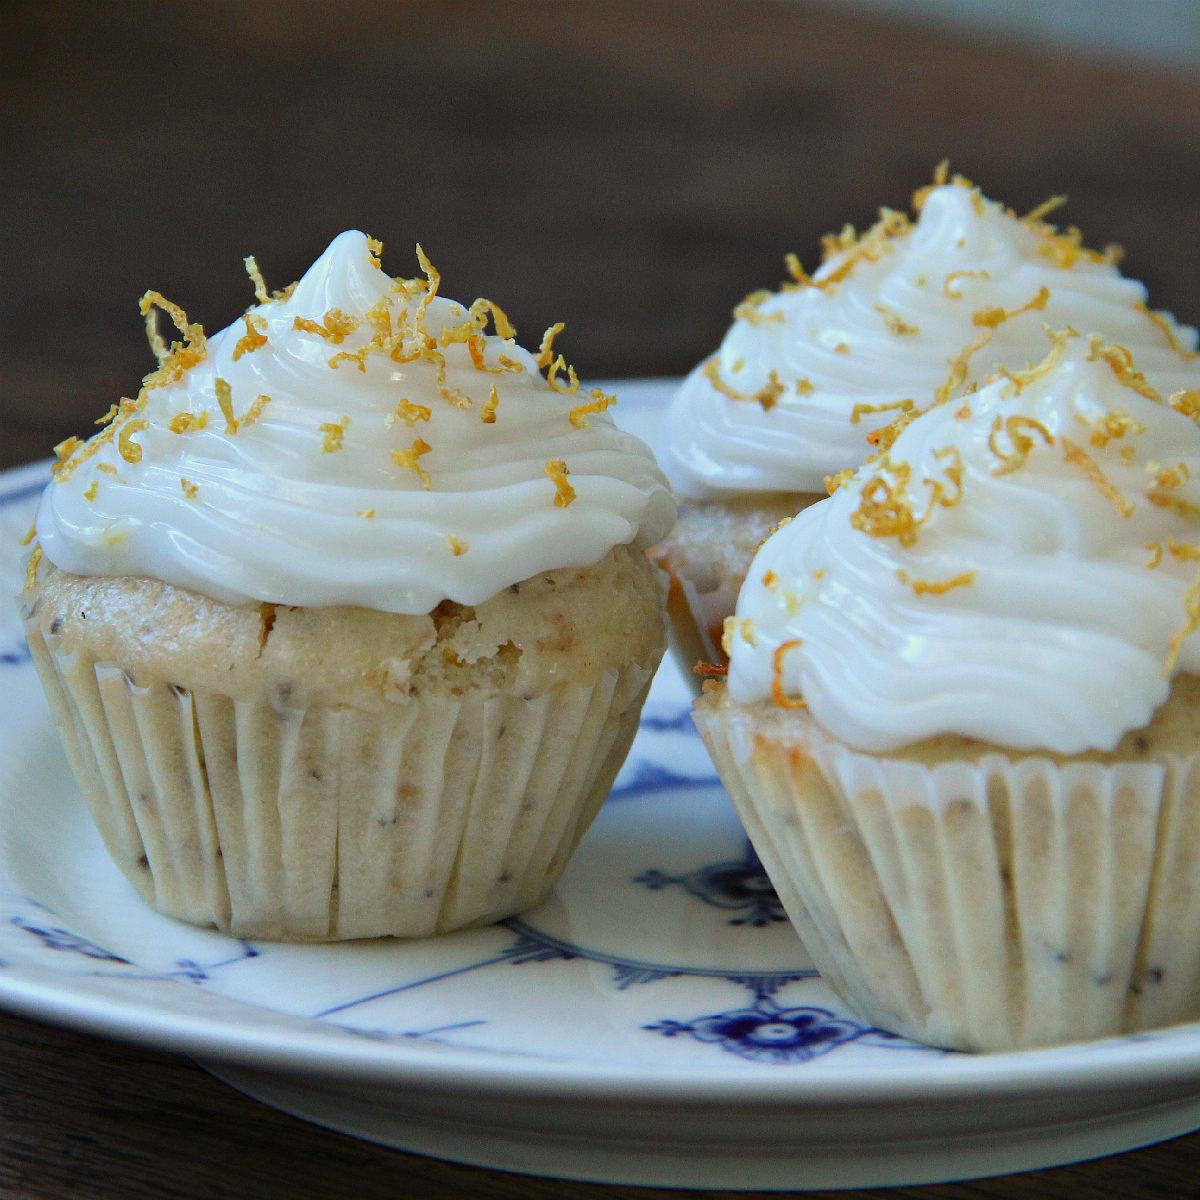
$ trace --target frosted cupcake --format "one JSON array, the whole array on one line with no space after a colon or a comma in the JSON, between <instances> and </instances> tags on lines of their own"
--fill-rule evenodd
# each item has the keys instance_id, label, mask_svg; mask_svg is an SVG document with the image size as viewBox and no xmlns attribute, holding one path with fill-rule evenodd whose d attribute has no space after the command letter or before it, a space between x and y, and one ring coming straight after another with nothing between
<instances>
[{"instance_id":1,"label":"frosted cupcake","mask_svg":"<svg viewBox=\"0 0 1200 1200\"><path fill-rule=\"evenodd\" d=\"M485 300L467 308L437 296L438 276L422 256L426 279L393 281L379 268L378 244L353 231L340 236L294 288L269 297L250 259L259 304L213 339L153 292L142 311L167 310L183 338L168 348L150 325L160 364L137 398L112 407L102 432L83 444L71 438L38 512L24 608L29 642L72 765L112 858L147 901L165 914L248 938L294 940L426 935L498 919L536 903L552 886L604 797L631 741L646 690L665 643L661 586L642 549L668 531L675 508L648 448L614 427L602 393L583 394L547 340L538 359L517 346L503 312Z\"/></svg>"},{"instance_id":2,"label":"frosted cupcake","mask_svg":"<svg viewBox=\"0 0 1200 1200\"><path fill-rule=\"evenodd\" d=\"M697 657L723 663L719 634L757 547L772 527L827 494L826 479L859 466L878 446L879 432L899 415L971 393L1001 362L1017 369L1043 357L1042 324L1096 331L1129 348L1161 394L1200 385L1200 368L1186 357L1196 346L1196 332L1146 308L1146 288L1119 274L1116 247L1103 254L1083 248L1077 229L1063 235L1041 219L1051 204L1021 220L960 178L947 184L943 167L937 185L916 193L917 221L884 209L880 222L858 240L851 229L825 239L826 261L810 280L789 255L794 280L777 293L757 292L743 301L718 352L692 372L667 410L656 451L682 503L679 523L654 556L673 575L672 624L690 667Z\"/></svg>"},{"instance_id":3,"label":"frosted cupcake","mask_svg":"<svg viewBox=\"0 0 1200 1200\"><path fill-rule=\"evenodd\" d=\"M1076 335L1061 335L1039 368L1005 374L963 402L939 406L906 427L888 451L770 538L756 557L728 629L729 685L712 685L696 706L696 722L785 905L823 976L862 1018L882 1028L943 1047L994 1050L1069 1042L1200 1018L1200 638L1200 392L1160 397L1122 349Z\"/></svg>"}]
</instances>

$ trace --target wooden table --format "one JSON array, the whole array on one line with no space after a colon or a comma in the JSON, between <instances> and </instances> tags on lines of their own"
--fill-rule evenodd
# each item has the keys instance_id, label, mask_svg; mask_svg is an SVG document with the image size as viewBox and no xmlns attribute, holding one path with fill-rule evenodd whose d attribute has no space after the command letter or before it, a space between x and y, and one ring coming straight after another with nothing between
<instances>
[{"instance_id":1,"label":"wooden table","mask_svg":"<svg viewBox=\"0 0 1200 1200\"><path fill-rule=\"evenodd\" d=\"M356 225L385 240L391 273L415 273L410 246L420 238L457 299L485 294L505 306L529 344L555 319L568 322L562 348L590 376L681 373L715 346L741 294L777 282L789 249L814 266L817 236L848 221L867 223L880 203L900 207L942 157L1020 211L1058 191L1072 196L1064 219L1082 225L1092 243L1124 242L1127 272L1148 282L1154 304L1195 323L1200 314L1200 86L1195 76L995 43L794 0L616 0L602 5L530 0L318 0L201 5L10 2L0 10L0 180L0 467L44 456L53 443L88 426L151 367L135 305L145 288L160 289L213 331L235 319L252 297L239 260L254 251L273 287L293 279L340 229ZM0 1196L30 1198L236 1198L649 1197L659 1192L508 1176L389 1151L311 1127L243 1098L187 1061L0 1016ZM1174 1197L1200 1193L1200 1134L1112 1159L1008 1179L898 1190L900 1197Z\"/></svg>"}]
</instances>

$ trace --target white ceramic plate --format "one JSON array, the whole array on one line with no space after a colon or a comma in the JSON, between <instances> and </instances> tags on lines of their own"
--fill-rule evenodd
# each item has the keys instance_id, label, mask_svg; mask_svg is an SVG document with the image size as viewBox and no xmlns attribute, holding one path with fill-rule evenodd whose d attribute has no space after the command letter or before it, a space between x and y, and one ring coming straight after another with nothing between
<instances>
[{"instance_id":1,"label":"white ceramic plate","mask_svg":"<svg viewBox=\"0 0 1200 1200\"><path fill-rule=\"evenodd\" d=\"M0 630L0 1005L32 1017L196 1056L221 1078L272 1104L325 1125L406 1149L498 1168L611 1182L689 1187L795 1189L918 1183L1024 1170L1123 1150L1200 1128L1200 1028L1193 1026L1055 1050L969 1057L920 1047L860 1025L816 977L756 861L689 720L686 685L669 663L659 672L628 764L554 896L537 910L497 926L415 943L385 940L318 946L251 945L177 923L147 910L107 859L63 758L12 610L4 610ZM19 588L15 542L27 528L47 469L40 465L0 475L0 566L10 593ZM621 387L625 425L647 434L667 384Z\"/></svg>"}]
</instances>

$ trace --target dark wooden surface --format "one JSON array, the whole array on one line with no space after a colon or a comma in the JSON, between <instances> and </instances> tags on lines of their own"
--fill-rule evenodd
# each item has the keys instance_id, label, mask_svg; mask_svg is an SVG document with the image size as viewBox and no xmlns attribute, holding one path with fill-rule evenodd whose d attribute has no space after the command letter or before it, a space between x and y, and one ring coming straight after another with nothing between
<instances>
[{"instance_id":1,"label":"dark wooden surface","mask_svg":"<svg viewBox=\"0 0 1200 1200\"><path fill-rule=\"evenodd\" d=\"M254 251L274 287L293 279L339 230L356 225L385 240L391 273L414 273L410 247L418 238L444 273L448 296L488 295L508 308L528 344L554 319L569 323L562 346L593 376L680 373L715 346L740 295L779 279L783 252L796 249L811 267L818 235L847 221L867 223L880 203L900 207L941 157L1020 210L1058 191L1072 195L1066 214L1094 243L1124 242L1129 272L1148 281L1155 304L1200 320L1200 81L1194 76L992 43L793 0L616 0L609 4L484 0L92 4L7 0L0 20L0 467L34 459L128 393L151 365L134 305L147 286L178 300L212 332L235 318L251 299L239 260ZM385 1150L306 1125L243 1098L187 1061L0 1016L0 1196L34 1200L257 1197L293 1200L484 1197L638 1200L662 1193L508 1176ZM896 1191L914 1200L1200 1196L1200 1134L1118 1157L1030 1175Z\"/></svg>"}]
</instances>

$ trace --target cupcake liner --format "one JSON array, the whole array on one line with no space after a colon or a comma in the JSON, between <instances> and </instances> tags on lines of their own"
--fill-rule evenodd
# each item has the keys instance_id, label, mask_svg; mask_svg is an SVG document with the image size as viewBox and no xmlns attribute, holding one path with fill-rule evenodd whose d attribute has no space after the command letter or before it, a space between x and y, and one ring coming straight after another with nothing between
<instances>
[{"instance_id":1,"label":"cupcake liner","mask_svg":"<svg viewBox=\"0 0 1200 1200\"><path fill-rule=\"evenodd\" d=\"M670 584L667 601L669 648L694 695L700 695L701 681L694 670L698 661L723 664L728 661L721 645L724 619L736 610L737 592L721 588L707 592L700 592L694 583L667 568L670 576Z\"/></svg>"},{"instance_id":2,"label":"cupcake liner","mask_svg":"<svg viewBox=\"0 0 1200 1200\"><path fill-rule=\"evenodd\" d=\"M1200 1009L1200 758L1165 754L1155 762L1056 761L1048 757L989 754L974 762L949 761L930 766L855 752L828 737L805 711L787 713L787 729L735 706L704 701L696 709L697 724L785 907L822 975L859 1015L878 1027L932 1044L967 1050L1000 1050L1079 1041L1195 1019Z\"/></svg>"},{"instance_id":3,"label":"cupcake liner","mask_svg":"<svg viewBox=\"0 0 1200 1200\"><path fill-rule=\"evenodd\" d=\"M120 667L70 651L29 621L27 637L73 768L109 854L146 901L166 914L248 939L310 941L385 936L424 936L500 919L538 903L550 890L609 791L632 740L654 668L632 664L610 669L590 688L563 684L538 697L419 697L373 709L321 704L294 708L194 691L165 682L136 686Z\"/></svg>"}]
</instances>

